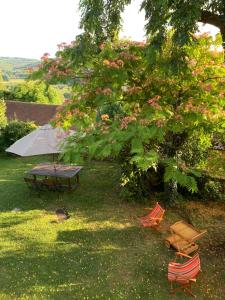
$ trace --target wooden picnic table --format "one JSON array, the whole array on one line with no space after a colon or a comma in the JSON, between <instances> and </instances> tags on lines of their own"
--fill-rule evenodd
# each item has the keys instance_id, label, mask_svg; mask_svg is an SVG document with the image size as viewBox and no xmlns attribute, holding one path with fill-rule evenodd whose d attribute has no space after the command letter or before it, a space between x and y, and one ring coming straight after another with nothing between
<instances>
[{"instance_id":1,"label":"wooden picnic table","mask_svg":"<svg viewBox=\"0 0 225 300\"><path fill-rule=\"evenodd\" d=\"M28 173L26 174L33 175L35 181L37 180L37 176L44 176L46 184L48 183L48 178L50 177L55 179L56 180L64 179L67 183L68 190L71 191L73 186L72 183L72 179L75 178L78 185L80 181L79 177L79 173L83 167L81 166L75 166L62 164L48 163L42 163L37 165L32 169L27 172Z\"/></svg>"}]
</instances>

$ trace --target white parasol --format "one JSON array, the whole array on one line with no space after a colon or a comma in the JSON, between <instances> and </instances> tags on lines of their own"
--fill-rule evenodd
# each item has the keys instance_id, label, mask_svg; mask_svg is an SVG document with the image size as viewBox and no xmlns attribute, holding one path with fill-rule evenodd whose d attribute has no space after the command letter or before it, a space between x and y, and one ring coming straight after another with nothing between
<instances>
[{"instance_id":1,"label":"white parasol","mask_svg":"<svg viewBox=\"0 0 225 300\"><path fill-rule=\"evenodd\" d=\"M49 154L56 154L61 152L60 145L63 140L69 135L73 133L73 131L66 132L60 128L53 128L51 125L47 124L40 127L17 141L8 148L7 147L6 152L10 152L22 156L29 156Z\"/></svg>"}]
</instances>

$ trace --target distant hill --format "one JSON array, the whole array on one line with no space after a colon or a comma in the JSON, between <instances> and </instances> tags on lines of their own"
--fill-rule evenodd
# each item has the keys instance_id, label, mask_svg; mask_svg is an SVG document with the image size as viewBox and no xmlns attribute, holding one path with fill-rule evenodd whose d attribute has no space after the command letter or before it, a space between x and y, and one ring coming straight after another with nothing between
<instances>
[{"instance_id":1,"label":"distant hill","mask_svg":"<svg viewBox=\"0 0 225 300\"><path fill-rule=\"evenodd\" d=\"M4 80L17 79L26 79L29 73L27 69L36 67L40 62L39 60L33 59L24 58L16 57L0 57L0 71L2 72L3 78Z\"/></svg>"}]
</instances>

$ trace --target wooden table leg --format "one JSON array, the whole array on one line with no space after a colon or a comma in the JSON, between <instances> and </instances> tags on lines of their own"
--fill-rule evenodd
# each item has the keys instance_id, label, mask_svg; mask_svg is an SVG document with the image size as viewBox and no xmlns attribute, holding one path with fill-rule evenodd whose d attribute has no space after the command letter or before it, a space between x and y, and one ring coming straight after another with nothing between
<instances>
[{"instance_id":1,"label":"wooden table leg","mask_svg":"<svg viewBox=\"0 0 225 300\"><path fill-rule=\"evenodd\" d=\"M68 179L68 190L71 191L72 191L71 179L69 177Z\"/></svg>"},{"instance_id":2,"label":"wooden table leg","mask_svg":"<svg viewBox=\"0 0 225 300\"><path fill-rule=\"evenodd\" d=\"M80 179L79 174L76 174L77 183L79 184L80 183Z\"/></svg>"}]
</instances>

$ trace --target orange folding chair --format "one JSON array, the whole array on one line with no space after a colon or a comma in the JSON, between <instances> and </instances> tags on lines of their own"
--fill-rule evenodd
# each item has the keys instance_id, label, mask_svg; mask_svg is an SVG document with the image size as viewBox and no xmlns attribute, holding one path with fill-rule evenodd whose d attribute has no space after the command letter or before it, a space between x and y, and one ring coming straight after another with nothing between
<instances>
[{"instance_id":1,"label":"orange folding chair","mask_svg":"<svg viewBox=\"0 0 225 300\"><path fill-rule=\"evenodd\" d=\"M163 218L165 211L159 204L158 201L153 209L149 209L152 210L146 215L141 217L140 220L143 226L146 227L153 227L158 225L163 219Z\"/></svg>"},{"instance_id":2,"label":"orange folding chair","mask_svg":"<svg viewBox=\"0 0 225 300\"><path fill-rule=\"evenodd\" d=\"M188 259L185 263L170 262L168 266L168 279L171 283L171 292L174 293L177 291L182 290L186 293L194 297L196 297L192 292L191 288L191 284L196 281L197 276L201 270L200 263L200 258L198 253L191 257L185 254L178 252L177 255L182 256L188 258ZM176 288L173 288L173 283L176 283L180 286Z\"/></svg>"}]
</instances>

